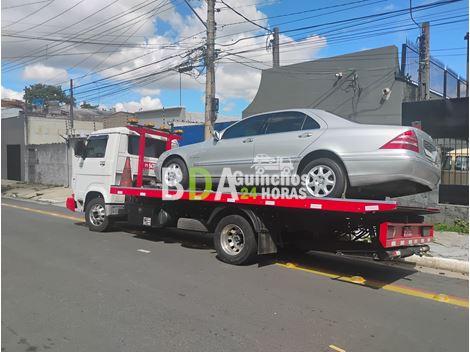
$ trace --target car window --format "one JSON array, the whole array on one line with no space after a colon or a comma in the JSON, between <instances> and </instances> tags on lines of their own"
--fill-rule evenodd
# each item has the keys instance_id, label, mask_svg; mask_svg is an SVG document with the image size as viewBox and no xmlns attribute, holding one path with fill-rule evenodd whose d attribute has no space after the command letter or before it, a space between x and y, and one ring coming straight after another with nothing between
<instances>
[{"instance_id":1,"label":"car window","mask_svg":"<svg viewBox=\"0 0 470 352\"><path fill-rule=\"evenodd\" d=\"M280 133L284 132L297 131L301 130L305 119L305 114L298 112L282 112L278 113L272 114L268 121L266 129L266 134L275 133Z\"/></svg>"},{"instance_id":2,"label":"car window","mask_svg":"<svg viewBox=\"0 0 470 352\"><path fill-rule=\"evenodd\" d=\"M307 115L306 116L302 129L303 130L319 129L320 127L320 126L314 119Z\"/></svg>"},{"instance_id":3,"label":"car window","mask_svg":"<svg viewBox=\"0 0 470 352\"><path fill-rule=\"evenodd\" d=\"M145 145L145 151L144 155L147 157L158 158L165 150L166 145L166 141L159 140L154 138L146 138ZM128 138L128 153L132 155L138 155L139 147L140 136L130 135Z\"/></svg>"},{"instance_id":4,"label":"car window","mask_svg":"<svg viewBox=\"0 0 470 352\"><path fill-rule=\"evenodd\" d=\"M90 136L87 143L86 150L86 157L89 158L103 158L105 155L108 138L108 136L106 135L102 135L100 136Z\"/></svg>"},{"instance_id":5,"label":"car window","mask_svg":"<svg viewBox=\"0 0 470 352\"><path fill-rule=\"evenodd\" d=\"M248 118L228 128L223 134L223 139L230 139L244 137L259 135L264 133L265 123L268 115L259 115L252 117Z\"/></svg>"}]
</instances>

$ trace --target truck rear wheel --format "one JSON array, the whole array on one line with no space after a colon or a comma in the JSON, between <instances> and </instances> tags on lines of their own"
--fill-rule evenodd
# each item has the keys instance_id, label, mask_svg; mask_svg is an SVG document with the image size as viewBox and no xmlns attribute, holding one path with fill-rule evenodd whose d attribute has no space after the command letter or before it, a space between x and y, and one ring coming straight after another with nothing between
<instances>
[{"instance_id":1,"label":"truck rear wheel","mask_svg":"<svg viewBox=\"0 0 470 352\"><path fill-rule=\"evenodd\" d=\"M105 204L103 198L98 197L90 200L86 206L85 213L86 224L89 226L90 231L101 232L107 231L112 225L112 222L108 216L106 216L105 209Z\"/></svg>"},{"instance_id":2,"label":"truck rear wheel","mask_svg":"<svg viewBox=\"0 0 470 352\"><path fill-rule=\"evenodd\" d=\"M238 265L249 264L257 257L257 243L253 229L250 223L243 217L239 215L231 215L223 218L217 224L214 235L214 246L217 252L218 258L224 262L231 264Z\"/></svg>"}]
</instances>

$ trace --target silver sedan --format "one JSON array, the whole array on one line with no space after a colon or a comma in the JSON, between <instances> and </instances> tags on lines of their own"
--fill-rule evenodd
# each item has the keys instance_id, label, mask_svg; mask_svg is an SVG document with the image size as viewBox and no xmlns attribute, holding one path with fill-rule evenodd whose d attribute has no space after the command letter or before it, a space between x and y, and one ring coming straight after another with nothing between
<instances>
[{"instance_id":1,"label":"silver sedan","mask_svg":"<svg viewBox=\"0 0 470 352\"><path fill-rule=\"evenodd\" d=\"M368 125L355 123L325 111L316 109L296 109L263 113L246 118L230 126L222 132L214 132L214 137L204 142L169 150L162 154L156 166L156 175L163 178L162 171L164 167L169 171L165 173L167 183L178 182L187 187L189 175L188 169L196 167L206 169L216 183L220 179L223 168L231 168L232 172L239 171L246 175L282 175L289 171L300 176L304 175L306 192L312 197L366 196L372 198L395 197L428 191L436 188L440 178L440 155L431 137L419 129L403 126Z\"/></svg>"}]
</instances>

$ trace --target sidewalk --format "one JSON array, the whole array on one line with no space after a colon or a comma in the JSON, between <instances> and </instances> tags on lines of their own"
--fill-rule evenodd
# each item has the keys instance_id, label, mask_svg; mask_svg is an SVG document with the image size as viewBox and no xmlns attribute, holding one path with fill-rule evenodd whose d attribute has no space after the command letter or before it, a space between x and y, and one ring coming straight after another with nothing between
<instances>
[{"instance_id":1,"label":"sidewalk","mask_svg":"<svg viewBox=\"0 0 470 352\"><path fill-rule=\"evenodd\" d=\"M2 197L16 198L33 200L58 205L65 205L66 198L72 194L71 189L63 186L53 186L34 184L27 184L23 182L6 180L2 179L1 184Z\"/></svg>"},{"instance_id":2,"label":"sidewalk","mask_svg":"<svg viewBox=\"0 0 470 352\"><path fill-rule=\"evenodd\" d=\"M454 232L435 232L434 241L429 244L430 250L425 256L421 257L414 255L402 260L403 262L415 265L442 270L447 270L463 274L468 276L469 272L469 234L461 234Z\"/></svg>"},{"instance_id":3,"label":"sidewalk","mask_svg":"<svg viewBox=\"0 0 470 352\"><path fill-rule=\"evenodd\" d=\"M404 259L405 262L421 266L460 272L468 274L469 248L469 236L452 232L436 232L433 243L429 244L431 249L425 257L413 256ZM6 180L1 180L2 197L18 198L50 203L56 205L65 206L66 198L73 193L70 188L64 187L28 184L22 182Z\"/></svg>"}]
</instances>

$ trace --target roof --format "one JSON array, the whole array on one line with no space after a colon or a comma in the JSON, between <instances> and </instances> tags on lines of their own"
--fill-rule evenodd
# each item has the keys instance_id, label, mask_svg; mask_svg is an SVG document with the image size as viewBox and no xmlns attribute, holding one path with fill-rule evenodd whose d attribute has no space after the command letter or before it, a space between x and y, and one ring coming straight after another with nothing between
<instances>
[{"instance_id":1,"label":"roof","mask_svg":"<svg viewBox=\"0 0 470 352\"><path fill-rule=\"evenodd\" d=\"M91 135L110 134L114 133L125 134L135 134L126 127L114 127L112 128L108 128L95 131L89 134Z\"/></svg>"}]
</instances>

